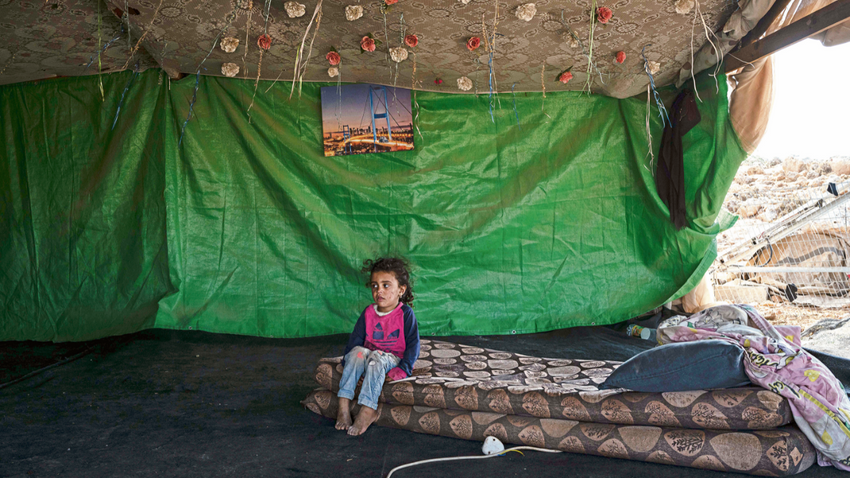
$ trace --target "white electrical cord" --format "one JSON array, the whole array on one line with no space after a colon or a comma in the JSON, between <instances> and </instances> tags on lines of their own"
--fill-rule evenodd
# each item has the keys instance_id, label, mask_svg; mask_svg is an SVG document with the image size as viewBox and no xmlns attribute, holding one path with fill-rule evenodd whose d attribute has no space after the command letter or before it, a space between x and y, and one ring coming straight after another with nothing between
<instances>
[{"instance_id":1,"label":"white electrical cord","mask_svg":"<svg viewBox=\"0 0 850 478\"><path fill-rule=\"evenodd\" d=\"M528 446L520 446L506 449L502 453L479 456L469 456L451 457L430 459L414 462L399 466L391 470L386 478L390 478L394 472L405 468L421 464L434 462L451 461L470 459L483 459L501 456L510 451L525 450L531 450L552 453L563 453L561 451Z\"/></svg>"}]
</instances>

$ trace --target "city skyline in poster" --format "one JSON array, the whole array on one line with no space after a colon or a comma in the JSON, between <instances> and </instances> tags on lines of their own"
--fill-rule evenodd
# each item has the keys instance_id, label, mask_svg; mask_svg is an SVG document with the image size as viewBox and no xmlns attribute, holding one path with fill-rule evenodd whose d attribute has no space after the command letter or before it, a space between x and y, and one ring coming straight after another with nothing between
<instances>
[{"instance_id":1,"label":"city skyline in poster","mask_svg":"<svg viewBox=\"0 0 850 478\"><path fill-rule=\"evenodd\" d=\"M368 84L321 87L321 96L323 127L323 147L325 156L333 156L382 152L405 151L414 149L411 104L411 92L407 89Z\"/></svg>"}]
</instances>

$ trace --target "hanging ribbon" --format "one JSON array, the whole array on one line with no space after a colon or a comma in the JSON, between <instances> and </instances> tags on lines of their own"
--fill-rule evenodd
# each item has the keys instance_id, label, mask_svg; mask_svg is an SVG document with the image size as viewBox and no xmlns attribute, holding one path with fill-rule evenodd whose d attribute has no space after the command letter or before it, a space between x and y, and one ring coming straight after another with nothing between
<instances>
[{"instance_id":1,"label":"hanging ribbon","mask_svg":"<svg viewBox=\"0 0 850 478\"><path fill-rule=\"evenodd\" d=\"M648 44L643 47L641 54L644 61L644 70L649 78L649 85L657 105L662 123L662 127L669 123L670 123L669 117L666 109L660 97L654 84L654 78L649 69L648 60L645 55L645 49L653 44Z\"/></svg>"},{"instance_id":2,"label":"hanging ribbon","mask_svg":"<svg viewBox=\"0 0 850 478\"><path fill-rule=\"evenodd\" d=\"M202 66L214 50L220 38L229 27L236 17L236 13L235 9L231 11L226 18L227 22L225 26L221 30L214 40L210 49L206 55L199 64L196 71L196 82L189 110L187 117L182 126L180 138L177 145L180 146L186 126L192 115L194 105L197 97L197 93L199 86L200 73L202 68L206 69Z\"/></svg>"},{"instance_id":3,"label":"hanging ribbon","mask_svg":"<svg viewBox=\"0 0 850 478\"><path fill-rule=\"evenodd\" d=\"M546 95L545 92L546 91L545 86L545 69L546 65L544 60L541 69L541 83L542 95L541 110L547 118L552 119L551 116L546 113L544 108Z\"/></svg>"},{"instance_id":4,"label":"hanging ribbon","mask_svg":"<svg viewBox=\"0 0 850 478\"><path fill-rule=\"evenodd\" d=\"M516 83L514 83L511 89L513 97L513 107L515 114L517 125L520 131L521 131L521 125L520 125L518 113L516 101L515 87Z\"/></svg>"},{"instance_id":5,"label":"hanging ribbon","mask_svg":"<svg viewBox=\"0 0 850 478\"><path fill-rule=\"evenodd\" d=\"M127 92L137 76L139 75L138 67L140 66L138 60L135 66L134 72L127 84L126 84L121 96L111 130L114 130L115 125L117 124L117 120L119 116L125 97L126 93Z\"/></svg>"},{"instance_id":6,"label":"hanging ribbon","mask_svg":"<svg viewBox=\"0 0 850 478\"><path fill-rule=\"evenodd\" d=\"M128 65L139 48L141 43L152 29L153 23L157 16L159 12L164 0L160 0L160 2L152 17L150 22L147 28L143 33L134 46L131 50L129 56L124 65L122 69L126 69Z\"/></svg>"}]
</instances>

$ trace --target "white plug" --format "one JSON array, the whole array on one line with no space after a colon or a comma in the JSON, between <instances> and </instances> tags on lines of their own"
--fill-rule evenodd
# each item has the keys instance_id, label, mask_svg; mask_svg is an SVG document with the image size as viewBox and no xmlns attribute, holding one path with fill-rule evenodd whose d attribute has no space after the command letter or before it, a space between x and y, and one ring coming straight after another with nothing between
<instances>
[{"instance_id":1,"label":"white plug","mask_svg":"<svg viewBox=\"0 0 850 478\"><path fill-rule=\"evenodd\" d=\"M496 455L504 452L505 448L501 441L497 438L492 436L488 436L485 440L482 447L482 452L486 455Z\"/></svg>"}]
</instances>

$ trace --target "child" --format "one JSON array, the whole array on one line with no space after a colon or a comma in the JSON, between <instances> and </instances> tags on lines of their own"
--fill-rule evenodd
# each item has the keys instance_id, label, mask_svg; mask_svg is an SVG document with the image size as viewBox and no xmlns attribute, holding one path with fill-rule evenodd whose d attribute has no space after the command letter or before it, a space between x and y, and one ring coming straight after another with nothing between
<instances>
[{"instance_id":1,"label":"child","mask_svg":"<svg viewBox=\"0 0 850 478\"><path fill-rule=\"evenodd\" d=\"M420 352L420 343L417 322L411 306L414 299L407 263L400 258L380 258L374 261L370 260L364 261L362 272L370 272L370 279L366 286L371 288L374 303L367 306L356 323L345 350L343 363L344 367L338 394L339 400L339 409L335 429L347 430L349 435L356 436L362 434L377 418L378 399L385 380L399 380L410 375ZM362 406L353 424L350 414L350 402L354 397L355 388L361 375L363 380L358 402Z\"/></svg>"}]
</instances>

